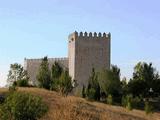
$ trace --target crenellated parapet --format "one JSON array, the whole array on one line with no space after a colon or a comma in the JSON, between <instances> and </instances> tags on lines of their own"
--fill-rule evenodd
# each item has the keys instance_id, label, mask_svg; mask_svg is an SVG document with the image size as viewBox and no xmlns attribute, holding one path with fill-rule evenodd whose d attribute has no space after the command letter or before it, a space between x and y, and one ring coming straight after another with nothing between
<instances>
[{"instance_id":1,"label":"crenellated parapet","mask_svg":"<svg viewBox=\"0 0 160 120\"><path fill-rule=\"evenodd\" d=\"M111 35L110 33L102 32L78 32L76 31L71 34L70 33L68 44L69 50L68 54L69 62L69 74L72 78L72 79L77 81L78 86L78 89L82 89L84 85L86 86L88 85L88 81L93 68L94 68L96 72L98 72L104 69L110 69L110 55Z\"/></svg>"},{"instance_id":2,"label":"crenellated parapet","mask_svg":"<svg viewBox=\"0 0 160 120\"><path fill-rule=\"evenodd\" d=\"M112 34L108 33L103 32L105 33L97 32L99 33L93 32L95 33L89 32L90 33L84 32L79 32L79 34L76 30L75 32L69 35L69 40L73 41L74 40L78 38L85 38L83 39L88 38L106 38L110 39L111 35Z\"/></svg>"},{"instance_id":3,"label":"crenellated parapet","mask_svg":"<svg viewBox=\"0 0 160 120\"><path fill-rule=\"evenodd\" d=\"M69 59L67 57L63 57L61 58L48 58L48 61L64 61ZM42 59L44 58L34 59L29 59L25 58L24 61L29 62L42 62Z\"/></svg>"}]
</instances>

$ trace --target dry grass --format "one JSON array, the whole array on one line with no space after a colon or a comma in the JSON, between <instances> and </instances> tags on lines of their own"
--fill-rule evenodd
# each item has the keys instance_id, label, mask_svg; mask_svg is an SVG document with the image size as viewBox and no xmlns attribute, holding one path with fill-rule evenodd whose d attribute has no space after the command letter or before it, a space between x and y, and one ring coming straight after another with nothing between
<instances>
[{"instance_id":1,"label":"dry grass","mask_svg":"<svg viewBox=\"0 0 160 120\"><path fill-rule=\"evenodd\" d=\"M46 102L49 107L49 111L48 112L41 120L160 120L160 113L155 113L151 115L145 115L144 111L135 110L131 111L129 111L121 107L114 106L110 106L102 103L92 102L90 102L84 99L72 96L65 97L61 97L58 93L52 91L48 91L43 89L33 88L20 88L17 90L22 91L29 92L36 95L41 96L45 102ZM3 90L0 90L0 92L5 92L4 88Z\"/></svg>"}]
</instances>

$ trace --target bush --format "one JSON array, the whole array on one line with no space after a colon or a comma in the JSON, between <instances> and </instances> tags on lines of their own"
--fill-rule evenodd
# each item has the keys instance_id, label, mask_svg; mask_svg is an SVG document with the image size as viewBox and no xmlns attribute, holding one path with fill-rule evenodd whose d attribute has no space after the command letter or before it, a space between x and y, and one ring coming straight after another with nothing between
<instances>
[{"instance_id":1,"label":"bush","mask_svg":"<svg viewBox=\"0 0 160 120\"><path fill-rule=\"evenodd\" d=\"M48 58L46 57L45 56L42 60L42 61L38 70L38 72L36 76L38 83L40 88L44 88L49 90L52 82L51 80L51 76L49 66Z\"/></svg>"},{"instance_id":2,"label":"bush","mask_svg":"<svg viewBox=\"0 0 160 120\"><path fill-rule=\"evenodd\" d=\"M54 79L54 82L53 79L50 87L50 90L57 91L58 92L57 86L58 86L59 79Z\"/></svg>"},{"instance_id":3,"label":"bush","mask_svg":"<svg viewBox=\"0 0 160 120\"><path fill-rule=\"evenodd\" d=\"M17 82L17 86L22 87L28 87L29 86L28 81L29 80L24 79L22 80L18 80Z\"/></svg>"},{"instance_id":4,"label":"bush","mask_svg":"<svg viewBox=\"0 0 160 120\"><path fill-rule=\"evenodd\" d=\"M134 109L132 107L132 103L129 101L128 100L126 108L129 110L130 110Z\"/></svg>"},{"instance_id":5,"label":"bush","mask_svg":"<svg viewBox=\"0 0 160 120\"><path fill-rule=\"evenodd\" d=\"M143 106L143 103L142 103L140 98L138 96L134 98L133 97L132 103L133 107L139 109L144 107L140 107Z\"/></svg>"},{"instance_id":6,"label":"bush","mask_svg":"<svg viewBox=\"0 0 160 120\"><path fill-rule=\"evenodd\" d=\"M57 86L58 91L62 94L60 95L66 96L71 92L73 88L72 84L72 80L70 76L69 77L69 72L68 71L64 71L61 75L58 82L56 88Z\"/></svg>"},{"instance_id":7,"label":"bush","mask_svg":"<svg viewBox=\"0 0 160 120\"><path fill-rule=\"evenodd\" d=\"M122 96L122 98L121 103L123 107L126 107L127 103L127 101L126 96Z\"/></svg>"},{"instance_id":8,"label":"bush","mask_svg":"<svg viewBox=\"0 0 160 120\"><path fill-rule=\"evenodd\" d=\"M133 96L131 95L126 95L128 96L123 96L122 99L122 106L126 107L128 110L132 110L133 108Z\"/></svg>"},{"instance_id":9,"label":"bush","mask_svg":"<svg viewBox=\"0 0 160 120\"><path fill-rule=\"evenodd\" d=\"M124 107L128 108L130 110L134 109L132 108L139 109L143 110L144 108L144 103L141 97L135 96L137 97L133 98L132 95L126 95L128 96L123 96L121 100L121 105Z\"/></svg>"},{"instance_id":10,"label":"bush","mask_svg":"<svg viewBox=\"0 0 160 120\"><path fill-rule=\"evenodd\" d=\"M107 103L110 105L114 104L113 103L112 95L108 95L107 99Z\"/></svg>"},{"instance_id":11,"label":"bush","mask_svg":"<svg viewBox=\"0 0 160 120\"><path fill-rule=\"evenodd\" d=\"M154 113L153 112L153 107L147 100L145 103L145 109L144 107L146 114Z\"/></svg>"},{"instance_id":12,"label":"bush","mask_svg":"<svg viewBox=\"0 0 160 120\"><path fill-rule=\"evenodd\" d=\"M41 98L36 96L30 95L32 94L17 92L13 92L8 95L4 102L0 107L0 119L3 120L35 120L43 116L47 111L48 107L43 103Z\"/></svg>"},{"instance_id":13,"label":"bush","mask_svg":"<svg viewBox=\"0 0 160 120\"><path fill-rule=\"evenodd\" d=\"M95 89L92 88L88 90L87 97L89 100L95 100L95 93L96 93Z\"/></svg>"},{"instance_id":14,"label":"bush","mask_svg":"<svg viewBox=\"0 0 160 120\"><path fill-rule=\"evenodd\" d=\"M4 94L0 94L0 104L2 104L5 100L5 95Z\"/></svg>"},{"instance_id":15,"label":"bush","mask_svg":"<svg viewBox=\"0 0 160 120\"><path fill-rule=\"evenodd\" d=\"M94 67L92 70L91 76L89 78L88 85L86 89L86 96L90 99L97 100L95 101L100 101L100 85L98 79L98 73L96 73Z\"/></svg>"},{"instance_id":16,"label":"bush","mask_svg":"<svg viewBox=\"0 0 160 120\"><path fill-rule=\"evenodd\" d=\"M12 92L16 91L17 89L16 85L13 84L12 86L9 86L9 91Z\"/></svg>"}]
</instances>

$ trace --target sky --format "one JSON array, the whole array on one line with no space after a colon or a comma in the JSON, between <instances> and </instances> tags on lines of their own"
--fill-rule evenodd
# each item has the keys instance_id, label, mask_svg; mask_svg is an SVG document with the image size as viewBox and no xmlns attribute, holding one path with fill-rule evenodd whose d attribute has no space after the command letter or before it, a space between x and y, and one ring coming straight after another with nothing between
<instances>
[{"instance_id":1,"label":"sky","mask_svg":"<svg viewBox=\"0 0 160 120\"><path fill-rule=\"evenodd\" d=\"M49 57L67 57L68 50L67 46L68 40L68 35L76 30L79 32L83 31L92 32L111 32L112 37L111 44L111 63L116 65L121 68L121 77L127 76L128 80L131 76L132 78L133 68L137 62L142 61L148 62L152 62L154 67L156 67L159 72L160 70L160 53L159 55L160 47L160 23L159 25L160 19L160 1L158 0L97 0L0 0L0 86L4 86L6 83L7 75L9 70L10 64L17 62L23 65L24 58L41 58L47 55Z\"/></svg>"}]
</instances>

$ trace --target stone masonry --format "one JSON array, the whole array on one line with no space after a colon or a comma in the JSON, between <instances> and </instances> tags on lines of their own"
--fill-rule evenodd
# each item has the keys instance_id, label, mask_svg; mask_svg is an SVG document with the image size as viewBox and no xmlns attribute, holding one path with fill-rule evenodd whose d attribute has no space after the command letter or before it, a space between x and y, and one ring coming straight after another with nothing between
<instances>
[{"instance_id":1,"label":"stone masonry","mask_svg":"<svg viewBox=\"0 0 160 120\"><path fill-rule=\"evenodd\" d=\"M26 59L25 57L24 63L24 67L27 71L29 78L29 82L33 85L38 85L38 81L37 83L36 77L38 73L39 67L42 61L42 59ZM65 69L67 68L68 70L68 58L48 58L49 65L50 71L51 69L51 68L55 61L57 62Z\"/></svg>"},{"instance_id":2,"label":"stone masonry","mask_svg":"<svg viewBox=\"0 0 160 120\"><path fill-rule=\"evenodd\" d=\"M92 69L93 68L97 71L99 71L103 69L109 69L110 67L110 53L111 35L106 33L92 33L94 34L90 33L85 32L85 33L80 32L80 33L75 32L71 34L70 34L68 39L68 58L48 58L49 64L50 69L51 67L54 63L56 60L63 68L67 68L69 69L69 73L73 80L76 80L78 84L78 88L82 88L83 85L87 85L89 77L90 77ZM42 59L25 59L25 63L24 67L28 72L29 77L32 84L37 84L36 76Z\"/></svg>"},{"instance_id":3,"label":"stone masonry","mask_svg":"<svg viewBox=\"0 0 160 120\"><path fill-rule=\"evenodd\" d=\"M78 87L82 88L83 85L86 86L88 82L89 77L91 74L92 68L93 68L97 71L99 71L103 69L109 69L110 67L110 40L111 36L109 32L109 34L103 33L104 34L98 33L99 34L95 33L94 34L85 32L85 33L80 32L79 34L76 32L75 32L69 36L69 55L68 53L69 59L69 74L71 75L73 79L78 81Z\"/></svg>"}]
</instances>

